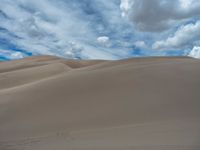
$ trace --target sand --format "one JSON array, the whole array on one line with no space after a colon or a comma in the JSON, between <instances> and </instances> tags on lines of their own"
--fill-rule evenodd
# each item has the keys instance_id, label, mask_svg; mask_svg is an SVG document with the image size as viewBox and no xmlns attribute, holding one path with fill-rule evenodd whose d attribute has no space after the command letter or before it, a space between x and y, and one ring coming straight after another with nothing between
<instances>
[{"instance_id":1,"label":"sand","mask_svg":"<svg viewBox=\"0 0 200 150\"><path fill-rule=\"evenodd\" d=\"M67 60L51 56L37 56L14 61L4 62L0 62L0 150L200 150L200 60L194 59L187 57L166 57L134 58L125 60L111 61L93 60L89 61Z\"/></svg>"}]
</instances>

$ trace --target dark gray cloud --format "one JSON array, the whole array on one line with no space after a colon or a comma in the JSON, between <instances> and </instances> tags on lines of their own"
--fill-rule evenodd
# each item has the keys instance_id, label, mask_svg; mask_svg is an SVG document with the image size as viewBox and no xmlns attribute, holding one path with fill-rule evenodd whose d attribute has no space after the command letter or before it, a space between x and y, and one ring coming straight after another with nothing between
<instances>
[{"instance_id":1,"label":"dark gray cloud","mask_svg":"<svg viewBox=\"0 0 200 150\"><path fill-rule=\"evenodd\" d=\"M192 56L199 59L200 35L200 1L198 0L121 0L121 5L120 5L122 12L122 16L127 19L133 24L133 28L137 30L142 34L148 33L151 34L152 39L151 46L152 50L153 49L167 54L172 54L173 49L177 54L180 54ZM170 53L166 51L171 51Z\"/></svg>"},{"instance_id":2,"label":"dark gray cloud","mask_svg":"<svg viewBox=\"0 0 200 150\"><path fill-rule=\"evenodd\" d=\"M194 0L122 0L121 7L124 16L127 16L130 21L132 21L136 28L140 30L141 31L154 32L158 32L166 30L170 28L174 25L176 25L192 18L200 16L200 1Z\"/></svg>"}]
</instances>

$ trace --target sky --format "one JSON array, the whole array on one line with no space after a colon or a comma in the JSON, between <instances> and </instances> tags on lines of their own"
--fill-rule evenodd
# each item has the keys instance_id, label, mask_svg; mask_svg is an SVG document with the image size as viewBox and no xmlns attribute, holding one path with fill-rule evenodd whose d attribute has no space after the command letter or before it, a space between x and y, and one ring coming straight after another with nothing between
<instances>
[{"instance_id":1,"label":"sky","mask_svg":"<svg viewBox=\"0 0 200 150\"><path fill-rule=\"evenodd\" d=\"M9 60L18 59L34 55L53 55L70 59L108 59L112 60L121 59L132 57L161 56L190 56L196 58L200 58L200 0L0 0L0 60Z\"/></svg>"}]
</instances>

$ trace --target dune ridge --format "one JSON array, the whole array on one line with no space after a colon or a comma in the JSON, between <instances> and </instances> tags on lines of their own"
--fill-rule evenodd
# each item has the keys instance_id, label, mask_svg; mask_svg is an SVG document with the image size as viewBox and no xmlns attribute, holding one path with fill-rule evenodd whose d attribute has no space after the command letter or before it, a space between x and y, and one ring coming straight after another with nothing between
<instances>
[{"instance_id":1,"label":"dune ridge","mask_svg":"<svg viewBox=\"0 0 200 150\"><path fill-rule=\"evenodd\" d=\"M50 56L37 56L20 60L0 63L0 150L64 150L68 149L79 150L115 150L119 149L128 150L200 150L200 79L200 61L189 57L163 57L135 58L124 60L113 61L97 60L86 61L82 60L66 60L61 58Z\"/></svg>"}]
</instances>

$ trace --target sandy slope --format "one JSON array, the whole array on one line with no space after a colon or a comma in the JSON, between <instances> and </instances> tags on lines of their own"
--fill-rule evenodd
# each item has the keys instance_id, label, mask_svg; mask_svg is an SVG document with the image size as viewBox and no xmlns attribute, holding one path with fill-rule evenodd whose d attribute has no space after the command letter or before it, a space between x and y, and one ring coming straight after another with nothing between
<instances>
[{"instance_id":1,"label":"sandy slope","mask_svg":"<svg viewBox=\"0 0 200 150\"><path fill-rule=\"evenodd\" d=\"M0 150L108 150L195 150L200 150L200 61L188 57L160 58L139 58L116 61L75 61L71 60L67 61L59 58L46 56L38 56L22 60L0 63Z\"/></svg>"}]
</instances>

